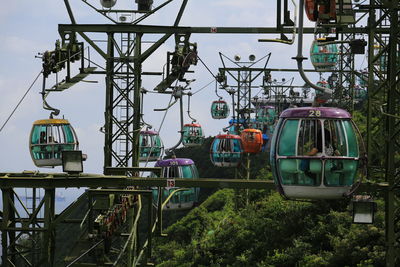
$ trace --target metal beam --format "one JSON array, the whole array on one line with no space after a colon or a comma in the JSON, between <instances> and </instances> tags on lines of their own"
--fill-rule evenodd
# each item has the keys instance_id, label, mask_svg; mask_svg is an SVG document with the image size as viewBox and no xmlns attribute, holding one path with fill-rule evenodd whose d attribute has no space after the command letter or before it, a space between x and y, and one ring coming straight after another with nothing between
<instances>
[{"instance_id":1,"label":"metal beam","mask_svg":"<svg viewBox=\"0 0 400 267\"><path fill-rule=\"evenodd\" d=\"M6 175L0 173L0 189L15 188L55 188L78 187L103 187L124 188L128 186L159 187L167 187L167 179L163 178L149 178L135 177L117 176L91 175L83 174L79 176L68 175L64 173L56 174L42 174L44 177L34 177L36 176L27 177L19 173ZM264 180L221 179L193 179L175 178L175 187L191 188L192 187L215 188L259 189L275 190L274 181ZM380 183L374 184L366 183L359 187L358 192L384 192L388 190L388 183Z\"/></svg>"},{"instance_id":2,"label":"metal beam","mask_svg":"<svg viewBox=\"0 0 400 267\"><path fill-rule=\"evenodd\" d=\"M134 178L123 176L109 176L95 175L90 177L72 177L74 176L37 178L17 177L10 178L0 177L0 188L28 188L32 187L41 188L54 188L77 187L106 187L123 188L129 186L143 186L166 187L167 183L165 178ZM178 178L174 180L177 187L198 187L217 188L268 189L274 189L275 187L272 181L258 180L250 180L252 181L233 179L186 179Z\"/></svg>"},{"instance_id":3,"label":"metal beam","mask_svg":"<svg viewBox=\"0 0 400 267\"><path fill-rule=\"evenodd\" d=\"M59 24L58 27L59 32L71 31L76 32L90 32L113 33L138 33L161 34L189 33L206 34L278 34L285 33L289 34L293 33L293 28L288 28L278 29L275 27L185 27L142 25L138 25L116 24L112 25L106 24L82 24L78 25L68 24ZM368 34L368 27L362 28L344 28L340 29L340 33L349 33ZM315 34L315 28L307 27L309 28L304 28L304 33L309 34ZM383 28L375 30L380 33L388 33L390 29ZM329 33L328 29L318 28L317 33Z\"/></svg>"}]
</instances>

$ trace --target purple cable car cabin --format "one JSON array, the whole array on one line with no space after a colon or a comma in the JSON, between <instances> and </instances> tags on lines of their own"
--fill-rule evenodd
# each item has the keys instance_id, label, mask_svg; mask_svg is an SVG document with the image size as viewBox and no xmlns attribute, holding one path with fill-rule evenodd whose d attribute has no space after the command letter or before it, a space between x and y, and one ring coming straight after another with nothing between
<instances>
[{"instance_id":1,"label":"purple cable car cabin","mask_svg":"<svg viewBox=\"0 0 400 267\"><path fill-rule=\"evenodd\" d=\"M184 158L171 158L173 159L158 160L155 165L155 167L162 167L162 177L166 179L178 178L195 179L199 178L198 172L193 160ZM187 209L191 208L197 204L199 196L200 188L189 188L186 190L177 192L174 194L166 205L167 210L172 210ZM178 188L163 189L163 202L169 195L171 193ZM158 190L153 190L153 198L156 202L158 198Z\"/></svg>"}]
</instances>

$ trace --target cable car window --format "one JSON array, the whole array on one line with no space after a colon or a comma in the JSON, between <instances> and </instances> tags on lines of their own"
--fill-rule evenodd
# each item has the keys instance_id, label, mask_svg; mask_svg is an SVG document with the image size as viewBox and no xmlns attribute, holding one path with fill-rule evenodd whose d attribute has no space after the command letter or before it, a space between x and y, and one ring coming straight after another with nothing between
<instances>
[{"instance_id":1,"label":"cable car window","mask_svg":"<svg viewBox=\"0 0 400 267\"><path fill-rule=\"evenodd\" d=\"M247 142L256 142L256 137L255 139L256 133L254 132L248 132L250 133L246 133L246 138L245 138Z\"/></svg>"},{"instance_id":2,"label":"cable car window","mask_svg":"<svg viewBox=\"0 0 400 267\"><path fill-rule=\"evenodd\" d=\"M62 144L66 143L65 140L65 136L62 129L62 126L58 126L57 129L58 134L59 138L58 136L59 143L63 143Z\"/></svg>"},{"instance_id":3,"label":"cable car window","mask_svg":"<svg viewBox=\"0 0 400 267\"><path fill-rule=\"evenodd\" d=\"M359 145L356 134L356 131L354 127L351 122L352 121L346 120L342 122L343 123L347 137L348 143L348 149L349 151L348 156L353 157L357 157L359 156L359 152L358 149Z\"/></svg>"},{"instance_id":4,"label":"cable car window","mask_svg":"<svg viewBox=\"0 0 400 267\"><path fill-rule=\"evenodd\" d=\"M336 159L332 160L326 160L325 165L325 186L351 186L354 181L358 167L358 161L350 160L343 160Z\"/></svg>"},{"instance_id":5,"label":"cable car window","mask_svg":"<svg viewBox=\"0 0 400 267\"><path fill-rule=\"evenodd\" d=\"M240 140L238 139L234 139L232 140L233 142L233 152L240 153L241 148L240 147Z\"/></svg>"},{"instance_id":6,"label":"cable car window","mask_svg":"<svg viewBox=\"0 0 400 267\"><path fill-rule=\"evenodd\" d=\"M58 139L56 135L57 133L57 126L53 126L55 125L51 126L51 133L48 138L48 143L50 144L54 143L58 143Z\"/></svg>"},{"instance_id":7,"label":"cable car window","mask_svg":"<svg viewBox=\"0 0 400 267\"><path fill-rule=\"evenodd\" d=\"M143 136L140 136L141 141L140 145L141 143L141 146L146 147L151 146L151 142L149 142L149 136L147 135Z\"/></svg>"},{"instance_id":8,"label":"cable car window","mask_svg":"<svg viewBox=\"0 0 400 267\"><path fill-rule=\"evenodd\" d=\"M297 148L297 154L305 156L316 156L316 153L322 153L322 143L321 124L319 120L301 120L299 131L298 141Z\"/></svg>"},{"instance_id":9,"label":"cable car window","mask_svg":"<svg viewBox=\"0 0 400 267\"><path fill-rule=\"evenodd\" d=\"M39 144L38 146L34 146L31 148L33 157L36 160L45 159L47 156L45 143L46 145L47 141L46 126L41 125L37 125L35 126L34 126L31 139L31 143L34 144Z\"/></svg>"},{"instance_id":10,"label":"cable car window","mask_svg":"<svg viewBox=\"0 0 400 267\"><path fill-rule=\"evenodd\" d=\"M180 177L179 168L178 166L171 166L166 169L168 169L168 173L166 177L171 178L178 178Z\"/></svg>"},{"instance_id":11,"label":"cable car window","mask_svg":"<svg viewBox=\"0 0 400 267\"><path fill-rule=\"evenodd\" d=\"M352 160L344 160L334 159L332 160L327 160L325 163L325 182L326 186L350 186L354 183L354 179L356 176L357 171L359 162ZM341 156L358 157L359 154L358 149L358 143L354 127L348 119L344 121L337 121L336 125L340 125L341 126L336 128L340 131L338 131L342 137L342 145L339 140L339 143L332 142L336 150L335 155L336 153Z\"/></svg>"},{"instance_id":12,"label":"cable car window","mask_svg":"<svg viewBox=\"0 0 400 267\"><path fill-rule=\"evenodd\" d=\"M222 139L221 138L220 143L218 150L220 152L231 152L232 148L231 150L231 139Z\"/></svg>"},{"instance_id":13,"label":"cable car window","mask_svg":"<svg viewBox=\"0 0 400 267\"><path fill-rule=\"evenodd\" d=\"M46 126L41 125L37 125L33 127L35 128L34 129L32 135L31 143L34 144L43 144L47 142L46 133Z\"/></svg>"},{"instance_id":14,"label":"cable car window","mask_svg":"<svg viewBox=\"0 0 400 267\"><path fill-rule=\"evenodd\" d=\"M164 167L166 168L163 168L163 178L168 178L169 177L168 174L169 174L168 167Z\"/></svg>"},{"instance_id":15,"label":"cable car window","mask_svg":"<svg viewBox=\"0 0 400 267\"><path fill-rule=\"evenodd\" d=\"M190 167L191 167L193 175L193 178L198 178L199 176L198 171L195 165L191 165Z\"/></svg>"},{"instance_id":16,"label":"cable car window","mask_svg":"<svg viewBox=\"0 0 400 267\"><path fill-rule=\"evenodd\" d=\"M280 135L279 141L278 154L281 156L293 156L297 153L295 153L296 147L296 140L297 130L299 122L298 120L287 120L284 125L282 131Z\"/></svg>"},{"instance_id":17,"label":"cable car window","mask_svg":"<svg viewBox=\"0 0 400 267\"><path fill-rule=\"evenodd\" d=\"M279 166L281 181L282 179L282 184L287 185L291 185L314 186L318 186L321 184L322 170L322 161L318 159L312 159L308 161L309 163L308 169L305 171L301 171L300 163L303 161L299 159L280 159L278 162Z\"/></svg>"},{"instance_id":18,"label":"cable car window","mask_svg":"<svg viewBox=\"0 0 400 267\"><path fill-rule=\"evenodd\" d=\"M71 128L67 125L62 126L64 127L64 131L66 138L66 142L69 143L73 143L74 141L74 135Z\"/></svg>"},{"instance_id":19,"label":"cable car window","mask_svg":"<svg viewBox=\"0 0 400 267\"><path fill-rule=\"evenodd\" d=\"M213 148L212 146L212 151L214 151L214 153L219 152L219 149L221 145L221 141L223 140L214 140L214 142L212 144Z\"/></svg>"},{"instance_id":20,"label":"cable car window","mask_svg":"<svg viewBox=\"0 0 400 267\"><path fill-rule=\"evenodd\" d=\"M154 143L156 147L161 147L162 145L160 137L157 135L153 137L154 139Z\"/></svg>"},{"instance_id":21,"label":"cable car window","mask_svg":"<svg viewBox=\"0 0 400 267\"><path fill-rule=\"evenodd\" d=\"M324 122L325 144L324 146L326 150L325 154L329 156L347 156L347 147L346 136L344 132L343 125L340 120L325 120Z\"/></svg>"},{"instance_id":22,"label":"cable car window","mask_svg":"<svg viewBox=\"0 0 400 267\"><path fill-rule=\"evenodd\" d=\"M185 178L193 178L192 170L189 165L184 166L180 167L182 168L182 177Z\"/></svg>"}]
</instances>

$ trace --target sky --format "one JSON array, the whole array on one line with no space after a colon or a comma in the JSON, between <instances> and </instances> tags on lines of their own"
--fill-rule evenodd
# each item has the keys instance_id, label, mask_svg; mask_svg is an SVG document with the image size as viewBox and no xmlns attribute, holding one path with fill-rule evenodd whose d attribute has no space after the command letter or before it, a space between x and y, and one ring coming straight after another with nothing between
<instances>
[{"instance_id":1,"label":"sky","mask_svg":"<svg viewBox=\"0 0 400 267\"><path fill-rule=\"evenodd\" d=\"M0 10L0 54L2 60L0 64L0 125L2 125L41 69L41 60L35 57L40 52L53 49L55 41L60 38L57 29L58 24L68 24L70 22L63 0L42 0L39 5L37 1L8 1ZM51 94L48 98L49 104L60 109L62 115L71 122L78 135L81 150L88 155L88 159L84 164L84 172L89 173L102 173L104 136L99 130L104 124L105 93L104 76L92 75L86 79L97 83L80 83L63 92ZM185 26L274 27L276 22L275 1L242 0L189 0L180 25ZM296 55L297 43L290 45L275 43L263 43L256 41L261 38L278 38L273 35L236 35L214 34L192 34L191 41L197 43L199 57L203 60L215 75L222 66L219 57L219 51L231 58L239 54L244 60L252 53L258 59L271 52L271 57L268 67L275 68L296 68L296 61L290 58ZM0 134L0 172L20 172L26 170L37 170L32 161L29 152L29 135L33 121L49 117L49 112L42 108L41 96L42 78L39 78L17 111ZM191 115L203 126L206 136L213 136L221 132L222 128L228 125L228 120L213 120L209 112L212 101L218 99L214 92L216 84L212 83L191 98ZM146 94L144 101L144 120L158 130L164 113L152 111L155 108L167 107L170 96L151 94ZM172 147L179 139L178 104L169 110L160 132L166 147ZM101 15L79 0L70 1L77 23L109 23ZM172 25L182 1L176 0L141 23L144 25ZM166 61L167 50L173 52L174 46L172 37L143 64L143 71L161 71ZM195 72L187 75L188 79L197 79L191 86L193 93L214 79L200 62L196 66L190 68ZM143 76L143 87L151 91L161 81L160 77ZM273 73L273 79L288 79L295 77L297 86L304 83L296 73ZM128 8L135 5L134 1L118 0L116 8ZM304 55L309 56L309 49L313 36L306 36L304 43ZM98 64L105 67L105 62L91 49L92 59ZM155 41L161 35L144 35L143 41ZM62 172L61 167L50 169L41 169L40 172ZM99 0L87 0L91 4L99 6ZM220 91L225 100L229 99L227 93ZM305 68L312 68L308 59L305 63ZM105 35L98 34L95 38L104 39ZM191 122L185 112L185 123ZM159 0L154 0L154 6L163 2ZM187 111L187 98L183 109ZM260 90L254 90L255 95ZM307 21L306 25L313 26Z\"/></svg>"}]
</instances>

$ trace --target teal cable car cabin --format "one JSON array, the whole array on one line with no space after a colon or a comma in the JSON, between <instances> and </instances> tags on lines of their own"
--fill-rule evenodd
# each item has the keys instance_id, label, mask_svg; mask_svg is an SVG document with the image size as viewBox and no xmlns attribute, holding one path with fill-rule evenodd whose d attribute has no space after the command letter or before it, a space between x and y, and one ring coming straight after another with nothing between
<instances>
[{"instance_id":1,"label":"teal cable car cabin","mask_svg":"<svg viewBox=\"0 0 400 267\"><path fill-rule=\"evenodd\" d=\"M356 182L358 176L362 179L360 162L363 158L363 147L361 137L348 112L339 108L313 107L286 109L281 115L275 132L272 141L270 155L271 168L273 173L274 179L280 193L287 198L292 199L339 199L351 193L359 183Z\"/></svg>"},{"instance_id":2,"label":"teal cable car cabin","mask_svg":"<svg viewBox=\"0 0 400 267\"><path fill-rule=\"evenodd\" d=\"M191 179L195 179L200 178L196 167L194 163L191 159L181 158L173 158L171 159L160 160L156 162L155 167L162 167L162 178L168 179L179 178ZM188 188L181 191L175 192L166 205L166 210L179 210L190 209L198 203L200 188ZM166 188L162 190L162 199L163 201L173 192L179 188L174 187L172 188ZM157 202L159 192L156 188L153 191L153 200Z\"/></svg>"},{"instance_id":3,"label":"teal cable car cabin","mask_svg":"<svg viewBox=\"0 0 400 267\"><path fill-rule=\"evenodd\" d=\"M320 41L319 43L318 40L314 40L312 43L311 47L310 54L311 61L316 71L330 71L334 70L338 62L338 49L336 44L332 44L320 45Z\"/></svg>"},{"instance_id":4,"label":"teal cable car cabin","mask_svg":"<svg viewBox=\"0 0 400 267\"><path fill-rule=\"evenodd\" d=\"M139 161L144 162L151 161L155 161L159 159L162 155L164 150L164 146L162 141L158 133L159 132L147 130L145 131L141 131L139 137Z\"/></svg>"},{"instance_id":5,"label":"teal cable car cabin","mask_svg":"<svg viewBox=\"0 0 400 267\"><path fill-rule=\"evenodd\" d=\"M212 162L214 166L221 167L235 167L239 166L242 160L243 153L243 149L241 140L240 136L232 134L221 134L217 135L211 145L210 153L210 157Z\"/></svg>"},{"instance_id":6,"label":"teal cable car cabin","mask_svg":"<svg viewBox=\"0 0 400 267\"><path fill-rule=\"evenodd\" d=\"M187 147L194 146L198 146L203 144L204 142L204 133L200 124L195 123L191 123L189 124L185 124L183 128L183 137L182 141L183 145Z\"/></svg>"},{"instance_id":7,"label":"teal cable car cabin","mask_svg":"<svg viewBox=\"0 0 400 267\"><path fill-rule=\"evenodd\" d=\"M222 100L215 100L217 101L213 101L211 107L211 115L213 119L224 119L228 117L230 112L229 106L228 105L226 101Z\"/></svg>"},{"instance_id":8,"label":"teal cable car cabin","mask_svg":"<svg viewBox=\"0 0 400 267\"><path fill-rule=\"evenodd\" d=\"M62 165L62 151L67 150L79 150L79 145L78 140L75 132L68 120L62 119L46 119L34 121L30 136L30 145L29 143L31 157L34 163L37 167L53 167Z\"/></svg>"}]
</instances>

